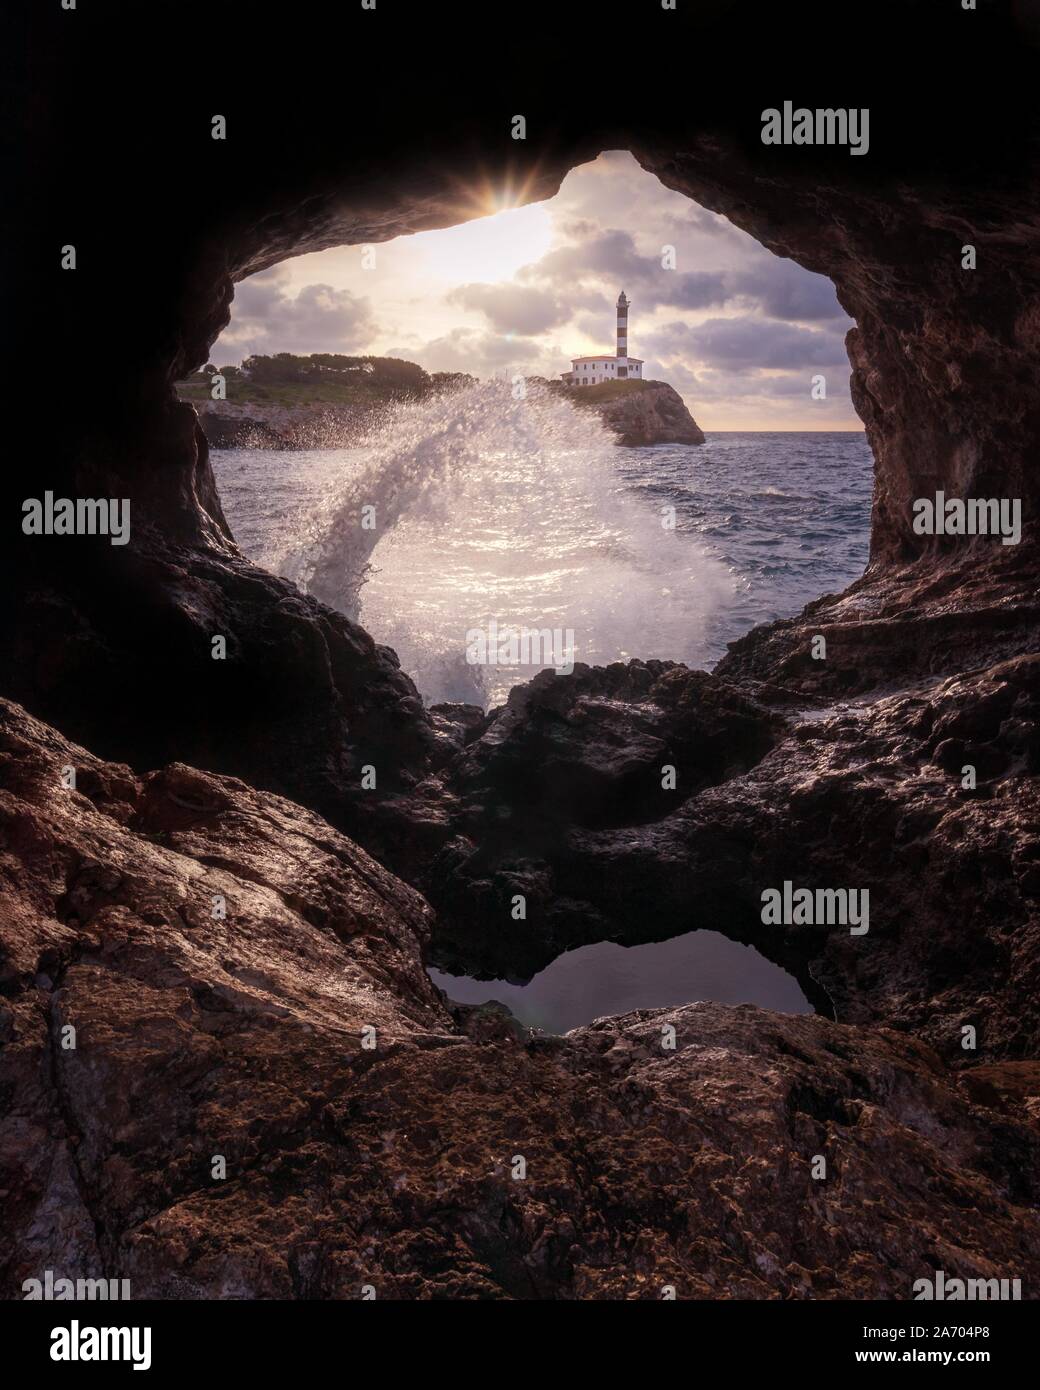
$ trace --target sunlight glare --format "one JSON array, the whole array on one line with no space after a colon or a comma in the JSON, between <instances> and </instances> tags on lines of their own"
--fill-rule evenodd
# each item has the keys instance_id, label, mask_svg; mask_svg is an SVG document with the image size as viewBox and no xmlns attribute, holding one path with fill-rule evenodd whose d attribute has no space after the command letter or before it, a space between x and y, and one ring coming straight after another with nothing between
<instances>
[{"instance_id":1,"label":"sunlight glare","mask_svg":"<svg viewBox=\"0 0 1040 1390\"><path fill-rule=\"evenodd\" d=\"M546 203L535 203L516 208L510 208L448 228L418 233L411 239L413 248L422 255L425 269L432 275L454 284L509 280L523 266L537 260L548 251L552 243L552 217Z\"/></svg>"}]
</instances>

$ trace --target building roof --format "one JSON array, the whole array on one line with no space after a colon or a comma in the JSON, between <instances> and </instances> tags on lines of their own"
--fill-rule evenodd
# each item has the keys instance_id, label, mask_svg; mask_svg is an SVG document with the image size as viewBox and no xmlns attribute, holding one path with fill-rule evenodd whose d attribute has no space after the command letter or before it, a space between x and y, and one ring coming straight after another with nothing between
<instances>
[{"instance_id":1,"label":"building roof","mask_svg":"<svg viewBox=\"0 0 1040 1390\"><path fill-rule=\"evenodd\" d=\"M622 358L618 358L616 354L600 354L584 357L578 357L571 359L573 365L582 362L615 361L622 361L628 363L643 365L644 360L629 356Z\"/></svg>"}]
</instances>

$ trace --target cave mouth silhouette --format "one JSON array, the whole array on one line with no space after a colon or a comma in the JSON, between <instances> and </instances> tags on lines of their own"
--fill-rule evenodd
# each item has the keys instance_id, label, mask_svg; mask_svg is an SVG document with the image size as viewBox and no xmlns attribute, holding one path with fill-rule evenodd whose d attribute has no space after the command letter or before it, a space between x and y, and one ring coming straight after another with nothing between
<instances>
[{"instance_id":1,"label":"cave mouth silhouette","mask_svg":"<svg viewBox=\"0 0 1040 1390\"><path fill-rule=\"evenodd\" d=\"M29 304L7 429L25 431L1 476L13 518L27 495L131 499L131 542L3 534L2 688L46 723L5 707L2 723L5 1031L12 1124L3 1253L13 1273L78 1269L130 1278L137 1298L439 1300L703 1300L906 1300L936 1265L967 1281L1011 1250L1023 1284L1040 1279L1035 1109L1040 949L1036 847L1040 649L1035 517L1040 365L1040 111L1032 100L1036 49L999 7L878 0L853 32L773 2L626 7L623 27L577 11L572 48L566 8L530 1L508 27L489 28L487 5L331 7L328 21L214 26L211 3L155 0L151 6L34 6L34 77L24 96L41 222L15 262ZM870 568L849 590L745 635L713 671L668 681L647 668L581 677L570 705L532 681L496 744L424 711L391 659L363 630L242 557L227 535L205 442L172 385L209 354L237 279L302 247L365 241L449 219L460 188L513 175L544 195L574 163L623 144L665 178L831 279L857 326L850 341L853 387L877 465ZM443 957L483 957L494 975L531 972L586 930L608 939L620 914L643 932L674 932L695 908L705 929L753 932L756 890L784 882L871 886L870 935L778 928L772 946L822 982L839 1023L718 1004L603 1020L568 1041L504 1038L493 1021L451 1016L434 997L419 956L434 930ZM612 823L625 768L607 762L593 826L575 822L607 746L633 748L649 719L653 738L686 740L690 761L753 738L769 749L747 774L718 775L675 816L649 804L640 826ZM1022 544L997 548L913 535L910 504L937 491L1023 499ZM760 146L759 112L790 97L811 106L872 105L869 154ZM512 884L554 908L488 932L466 909ZM574 779L523 779L523 749L563 723L572 735L556 753ZM219 922L202 895L219 878L236 885ZM974 795L959 786L969 747L984 777ZM228 1182L213 1184L206 1160L216 1146L228 1159ZM66 761L82 768L75 801L57 783ZM1000 73L1000 94L972 95L977 72ZM380 800L357 789L366 764L379 767ZM812 633L827 635L827 662L805 657ZM64 244L77 245L77 271L57 270ZM213 113L227 115L227 141L210 140ZM527 141L509 135L514 112L527 113ZM67 1020L80 1044L58 1045Z\"/></svg>"},{"instance_id":2,"label":"cave mouth silhouette","mask_svg":"<svg viewBox=\"0 0 1040 1390\"><path fill-rule=\"evenodd\" d=\"M527 140L511 139L497 84L475 72L465 112L445 108L434 71L406 91L392 119L360 129L341 96L333 52L306 56L308 102L294 104L292 71L274 95L251 88L248 61L221 75L229 141L217 142L182 76L195 60L186 26L174 26L153 66L133 65L104 91L90 81L93 40L113 37L103 19L77 52L56 52L59 98L40 139L48 246L73 207L90 208L76 271L41 275L25 352L42 360L56 337L75 363L124 364L120 390L99 392L95 374L63 372L60 412L48 373L28 374L21 415L49 423L49 445L33 476L57 495L130 498L133 534L126 548L15 540L4 556L12 576L0 650L9 695L100 755L149 769L176 760L236 776L314 808L405 878L428 887L443 872L449 813L430 792L456 768L462 732L435 727L390 655L360 629L243 560L231 540L194 410L176 401L173 384L204 363L227 318L233 283L300 252L375 241L456 221L466 189L486 183L550 197L567 171L606 149L624 148L668 187L727 217L771 250L831 279L855 326L848 338L853 398L876 461L869 569L844 595L812 605L810 615L750 631L716 667L715 681L780 691L788 701L874 694L1020 652L1035 638L1036 404L1039 204L1027 45L1003 22L938 29L918 6L906 6L896 53L879 25L847 56L843 81L886 82L884 116L863 159L832 148L763 148L758 115L777 84L766 36L785 32L764 10L761 60L749 60L738 81L704 67L691 101L685 55L738 45L744 22L720 6L709 16L672 16L686 43L662 44L638 28L631 33L632 115L602 116L595 62L568 77L554 53L538 53ZM914 535L912 500L939 491L1023 499L1023 543L1002 549ZM1005 75L1006 105L953 108L932 75L991 59ZM130 105L157 158L137 161L130 191L122 162L96 160ZM808 44L785 68L785 83L820 90ZM828 633L828 662L809 664L807 629ZM381 768L379 804L357 789L364 765ZM13 469L4 481L16 513L27 488ZM241 55L264 59L262 36L241 34ZM226 635L230 661L211 660L213 634ZM978 271L961 270L962 247L977 248ZM607 65L612 51L591 35L590 46Z\"/></svg>"}]
</instances>

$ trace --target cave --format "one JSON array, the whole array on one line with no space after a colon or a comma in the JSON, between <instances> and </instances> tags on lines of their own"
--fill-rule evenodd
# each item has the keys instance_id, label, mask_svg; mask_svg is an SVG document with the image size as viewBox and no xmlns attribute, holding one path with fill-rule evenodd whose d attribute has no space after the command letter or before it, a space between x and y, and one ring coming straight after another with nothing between
<instances>
[{"instance_id":1,"label":"cave","mask_svg":"<svg viewBox=\"0 0 1040 1390\"><path fill-rule=\"evenodd\" d=\"M596 62L564 78L562 52L541 53L504 107L491 77L475 74L464 113L439 103L436 66L403 91L392 121L361 125L337 82L336 53L367 43L363 13L336 13L272 100L249 81L264 35L240 34L234 64L191 84L191 24L156 32L148 15L40 16L51 103L33 129L39 177L25 348L33 364L61 355L61 371L27 371L19 412L33 466L4 473L9 513L20 516L24 495L131 499L131 541L15 535L3 555L9 597L1 631L4 891L12 904L0 958L0 1036L10 1107L34 1140L3 1169L11 1213L0 1262L9 1283L45 1267L129 1276L146 1297L348 1298L371 1282L388 1298L658 1298L663 1284L690 1298L901 1298L925 1267L937 1232L958 1232L945 1269L972 1275L1014 1249L1016 1276L1040 1276L1038 1069L1040 673L1035 451L1040 430L1040 186L1029 81L1038 34L1024 13L940 21L917 1L878 11L841 73L849 102L873 106L870 151L762 145L759 113L794 92L805 106L830 106L812 47L794 49L782 15L762 12L756 58L734 83L702 66L690 93L687 54L736 40L741 18L725 3L632 26L633 91L655 91L631 119L595 117ZM494 734L426 710L392 654L355 623L243 558L223 516L199 420L172 385L206 361L239 279L303 251L370 242L465 219L467 189L490 182L528 200L551 196L568 170L607 148L629 149L644 169L833 284L848 315L852 394L876 460L869 569L849 590L744 636L709 675L645 661L530 682ZM759 948L816 994L818 1018L709 1005L601 1020L561 1040L520 1040L500 1017L449 1011L422 971L423 958L524 978L568 948L620 937L633 944L687 931L694 902L698 924ZM579 773L590 760L588 709L609 706L613 739L650 726L700 777L684 804L595 817L524 773L533 751ZM870 886L870 935L763 928L760 890L784 882ZM1020 500L1021 542L915 532L913 502L938 494ZM377 1177L387 1112L434 1115L447 1170L436 1170L421 1124L394 1157L414 1186L407 1201L385 1203ZM1003 72L1003 102L950 108L941 74L991 64ZM824 1149L857 1181L824 1200L789 1154ZM519 884L539 908L525 933L486 933L501 893ZM660 1200L698 1170L712 1173L681 1233ZM542 1199L507 1182L518 1124ZM651 1179L634 1156L666 1112L674 1118ZM753 1153L784 1176L743 1197L740 1161ZM217 1204L204 1170L218 1137L233 1183ZM147 52L97 87L90 57ZM258 1214L285 1216L298 1198L288 1235L257 1236ZM442 47L427 15L410 20L408 45ZM333 1175L361 1156L367 1176L342 1193ZM951 1150L969 1170L977 1201L957 1190ZM380 767L378 799L360 790L360 768ZM511 137L512 106L528 111L526 139ZM58 768L77 768L75 801L59 787ZM607 66L610 35L590 35L589 50ZM659 1033L670 1026L680 1045L660 1063ZM230 661L210 661L212 635L225 635ZM717 1087L732 1089L731 1112L714 1114ZM210 138L213 112L227 116L226 140ZM351 1233L378 1231L382 1256ZM488 1106L486 1077L511 1101ZM767 55L787 55L781 87ZM226 898L231 926L207 910Z\"/></svg>"}]
</instances>

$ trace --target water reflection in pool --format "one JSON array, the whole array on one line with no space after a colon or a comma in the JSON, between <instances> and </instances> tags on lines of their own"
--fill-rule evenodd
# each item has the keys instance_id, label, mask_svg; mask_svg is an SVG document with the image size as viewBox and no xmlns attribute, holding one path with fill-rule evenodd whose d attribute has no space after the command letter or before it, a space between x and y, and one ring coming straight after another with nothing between
<instances>
[{"instance_id":1,"label":"water reflection in pool","mask_svg":"<svg viewBox=\"0 0 1040 1390\"><path fill-rule=\"evenodd\" d=\"M429 969L430 979L456 1003L479 1004L493 999L505 1004L522 1023L557 1035L606 1015L622 1014L638 1008L655 1008L706 1000L728 1003L751 1003L780 1012L802 1014L814 1012L796 979L755 950L712 931L697 930L664 942L625 947L604 941L564 953L523 987L498 980L482 981Z\"/></svg>"}]
</instances>

